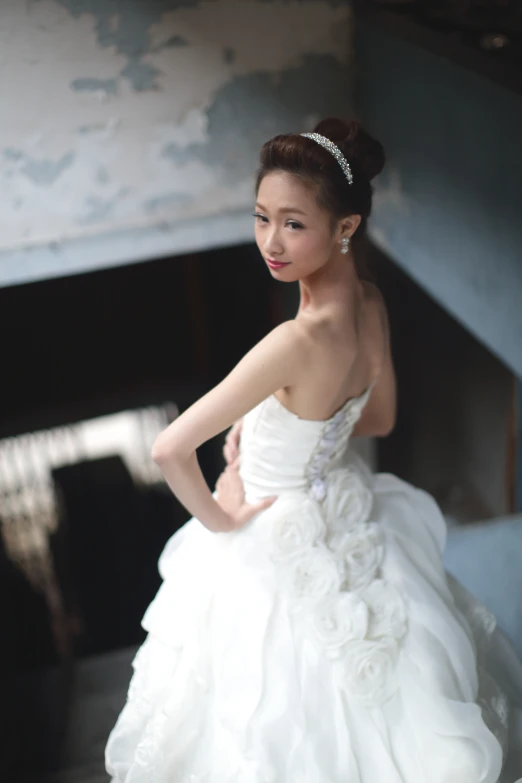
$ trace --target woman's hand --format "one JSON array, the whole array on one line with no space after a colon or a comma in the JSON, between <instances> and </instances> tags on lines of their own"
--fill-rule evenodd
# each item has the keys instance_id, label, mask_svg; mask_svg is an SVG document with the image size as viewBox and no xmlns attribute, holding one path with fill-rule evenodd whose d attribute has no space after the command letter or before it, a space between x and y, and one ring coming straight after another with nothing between
<instances>
[{"instance_id":1,"label":"woman's hand","mask_svg":"<svg viewBox=\"0 0 522 783\"><path fill-rule=\"evenodd\" d=\"M227 465L232 465L237 466L239 461L239 446L243 422L242 418L236 421L229 431L225 439L225 443L223 448L223 452Z\"/></svg>"},{"instance_id":2,"label":"woman's hand","mask_svg":"<svg viewBox=\"0 0 522 783\"><path fill-rule=\"evenodd\" d=\"M217 496L216 500L221 507L229 516L231 520L231 530L236 530L242 527L256 514L272 505L277 498L276 496L265 498L260 502L253 504L246 504L243 483L236 466L228 465L218 479L216 483Z\"/></svg>"}]
</instances>

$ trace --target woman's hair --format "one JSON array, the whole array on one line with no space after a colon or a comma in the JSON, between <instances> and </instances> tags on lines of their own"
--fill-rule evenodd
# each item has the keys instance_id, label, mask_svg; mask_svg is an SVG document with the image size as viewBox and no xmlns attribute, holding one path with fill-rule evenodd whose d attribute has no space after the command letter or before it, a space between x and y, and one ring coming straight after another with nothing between
<instances>
[{"instance_id":1,"label":"woman's hair","mask_svg":"<svg viewBox=\"0 0 522 783\"><path fill-rule=\"evenodd\" d=\"M256 194L263 178L269 173L275 171L296 175L314 187L319 205L332 216L333 221L351 215L361 215L361 223L352 237L356 246L365 236L367 219L371 213L373 189L370 181L381 172L385 164L385 156L383 146L375 139L356 120L348 121L328 117L317 124L313 131L328 138L340 149L350 166L354 182L350 185L341 167L333 155L313 140L297 134L277 135L262 146L260 154L260 164L256 179ZM356 257L356 261L360 263L362 259Z\"/></svg>"}]
</instances>

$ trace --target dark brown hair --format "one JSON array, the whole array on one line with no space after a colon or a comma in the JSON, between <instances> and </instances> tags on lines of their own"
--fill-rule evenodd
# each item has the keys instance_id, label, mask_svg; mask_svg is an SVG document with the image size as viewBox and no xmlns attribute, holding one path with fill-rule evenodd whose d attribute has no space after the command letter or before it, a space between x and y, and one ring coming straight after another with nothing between
<instances>
[{"instance_id":1,"label":"dark brown hair","mask_svg":"<svg viewBox=\"0 0 522 783\"><path fill-rule=\"evenodd\" d=\"M367 219L371 212L373 191L371 180L381 172L385 164L385 156L383 146L375 139L356 120L348 121L328 117L317 124L313 131L328 138L338 146L349 164L353 175L353 184L349 184L339 164L332 154L313 140L297 134L277 135L262 146L260 154L260 164L256 179L256 194L263 178L270 172L277 171L288 173L299 177L315 188L318 204L336 220L351 215L361 215L361 223L353 236L354 245L359 250L359 244L365 237ZM355 257L359 273L364 273L363 260L357 253Z\"/></svg>"}]
</instances>

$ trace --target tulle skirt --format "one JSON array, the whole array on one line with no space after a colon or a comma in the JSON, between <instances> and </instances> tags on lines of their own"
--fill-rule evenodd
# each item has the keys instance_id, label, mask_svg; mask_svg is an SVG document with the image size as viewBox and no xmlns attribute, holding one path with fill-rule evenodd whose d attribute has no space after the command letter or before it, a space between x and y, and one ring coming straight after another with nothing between
<instances>
[{"instance_id":1,"label":"tulle skirt","mask_svg":"<svg viewBox=\"0 0 522 783\"><path fill-rule=\"evenodd\" d=\"M318 616L308 578L312 572L314 589L328 597L329 562L305 569L304 556L274 559L273 530L280 525L280 552L298 540L289 538L281 521L306 512L290 498L275 503L241 530L227 534L213 534L193 518L170 539L159 562L164 582L142 621L149 635L136 655L128 700L108 740L105 765L115 781L130 783L410 783L498 783L507 733L507 700L484 666L495 619L444 572L442 561L446 529L440 510L430 495L387 473L373 476L371 522L379 532L382 552L378 579L364 589L379 597L371 617L356 597L336 597L335 611L323 602ZM290 570L303 596L299 602L287 587ZM368 629L373 621L374 641L368 641ZM349 609L339 621L339 606ZM313 528L310 516L303 537ZM343 638L355 640L343 648Z\"/></svg>"}]
</instances>

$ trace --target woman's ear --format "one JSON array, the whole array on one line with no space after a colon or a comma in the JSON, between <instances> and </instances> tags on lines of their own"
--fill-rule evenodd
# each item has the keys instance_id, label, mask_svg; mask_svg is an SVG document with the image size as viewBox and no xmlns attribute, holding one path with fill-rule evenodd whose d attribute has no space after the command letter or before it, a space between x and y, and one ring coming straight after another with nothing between
<instances>
[{"instance_id":1,"label":"woman's ear","mask_svg":"<svg viewBox=\"0 0 522 783\"><path fill-rule=\"evenodd\" d=\"M361 215L351 215L339 221L339 228L338 226L339 235L338 237L339 241L344 237L351 238L359 226L361 222Z\"/></svg>"}]
</instances>

